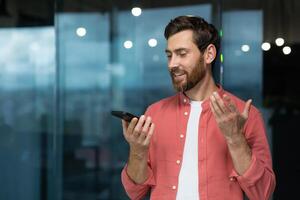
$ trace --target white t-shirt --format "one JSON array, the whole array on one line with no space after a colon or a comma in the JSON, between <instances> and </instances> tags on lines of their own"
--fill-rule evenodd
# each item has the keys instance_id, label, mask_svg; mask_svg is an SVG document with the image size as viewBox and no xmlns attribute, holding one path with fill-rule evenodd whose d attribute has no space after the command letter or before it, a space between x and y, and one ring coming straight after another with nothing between
<instances>
[{"instance_id":1,"label":"white t-shirt","mask_svg":"<svg viewBox=\"0 0 300 200\"><path fill-rule=\"evenodd\" d=\"M198 181L198 130L199 122L202 110L201 103L203 102L199 101L190 101L191 109L187 126L187 131L185 141L183 156L182 163L179 175L178 188L176 200L200 200L198 185L199 185Z\"/></svg>"}]
</instances>

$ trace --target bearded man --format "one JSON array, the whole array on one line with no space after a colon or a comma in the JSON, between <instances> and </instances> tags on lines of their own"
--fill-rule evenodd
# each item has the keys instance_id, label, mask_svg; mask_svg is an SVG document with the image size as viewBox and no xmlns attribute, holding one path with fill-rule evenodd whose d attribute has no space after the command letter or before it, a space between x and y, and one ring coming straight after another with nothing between
<instances>
[{"instance_id":1,"label":"bearded man","mask_svg":"<svg viewBox=\"0 0 300 200\"><path fill-rule=\"evenodd\" d=\"M130 147L128 162L124 168L121 175L123 185L129 197L134 200L142 199L150 191L150 200L242 200L245 194L250 200L268 200L275 187L275 177L272 168L272 161L261 112L251 104L251 99L245 102L232 94L224 90L221 86L216 84L212 75L212 68L219 50L220 40L217 29L200 17L190 16L179 16L169 22L165 29L165 37L167 41L167 47L165 51L168 59L168 67L174 87L177 91L176 95L161 100L149 106L145 114L138 119L134 118L130 123L122 121L124 136Z\"/></svg>"}]
</instances>

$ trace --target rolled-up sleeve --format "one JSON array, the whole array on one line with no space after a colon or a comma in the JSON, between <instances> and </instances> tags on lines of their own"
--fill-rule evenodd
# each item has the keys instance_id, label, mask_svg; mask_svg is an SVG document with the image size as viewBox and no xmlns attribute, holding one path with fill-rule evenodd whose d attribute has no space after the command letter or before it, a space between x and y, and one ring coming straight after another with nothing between
<instances>
[{"instance_id":1,"label":"rolled-up sleeve","mask_svg":"<svg viewBox=\"0 0 300 200\"><path fill-rule=\"evenodd\" d=\"M143 183L141 184L137 184L133 181L130 178L127 173L127 166L126 164L122 171L121 176L122 183L128 196L133 200L139 200L143 198L147 193L151 186L152 186L156 183L155 182L153 174L152 170L149 165L148 168L148 176L147 180Z\"/></svg>"},{"instance_id":2,"label":"rolled-up sleeve","mask_svg":"<svg viewBox=\"0 0 300 200\"><path fill-rule=\"evenodd\" d=\"M251 162L249 167L243 175L238 175L234 169L230 176L235 177L248 198L251 200L268 200L273 192L275 188L275 177L274 173L272 169L272 161L263 120L260 113L256 112L245 128L245 133L248 144L250 146L252 154Z\"/></svg>"}]
</instances>

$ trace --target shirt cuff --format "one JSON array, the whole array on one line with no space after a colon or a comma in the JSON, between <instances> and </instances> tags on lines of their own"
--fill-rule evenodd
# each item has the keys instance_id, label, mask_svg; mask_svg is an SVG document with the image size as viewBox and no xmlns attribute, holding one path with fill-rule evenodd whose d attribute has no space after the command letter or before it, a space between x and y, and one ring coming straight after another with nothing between
<instances>
[{"instance_id":1,"label":"shirt cuff","mask_svg":"<svg viewBox=\"0 0 300 200\"><path fill-rule=\"evenodd\" d=\"M145 182L140 184L136 183L128 176L127 171L127 164L126 164L122 171L122 174L121 174L123 185L127 187L128 188L137 188L141 187L142 188L146 186L146 185L150 186L151 185L155 185L155 182L152 170L148 165L147 171L148 173L148 177Z\"/></svg>"},{"instance_id":2,"label":"shirt cuff","mask_svg":"<svg viewBox=\"0 0 300 200\"><path fill-rule=\"evenodd\" d=\"M235 178L239 181L238 182L248 186L252 186L256 184L256 183L262 176L264 172L263 166L261 164L257 159L255 155L252 154L252 156L249 168L245 171L243 175L240 175L233 169L230 175L230 178Z\"/></svg>"}]
</instances>

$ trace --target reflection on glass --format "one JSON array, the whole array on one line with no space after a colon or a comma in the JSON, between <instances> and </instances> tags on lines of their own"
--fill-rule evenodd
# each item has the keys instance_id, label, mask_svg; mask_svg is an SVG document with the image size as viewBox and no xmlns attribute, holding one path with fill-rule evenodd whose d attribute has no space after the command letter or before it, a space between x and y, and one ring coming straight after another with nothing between
<instances>
[{"instance_id":1,"label":"reflection on glass","mask_svg":"<svg viewBox=\"0 0 300 200\"><path fill-rule=\"evenodd\" d=\"M41 199L42 195L41 191L45 185L44 178L48 175L45 173L47 161L47 146L44 145L48 134L53 132L52 121L53 123L53 109L55 61L55 56L54 27L46 27L44 28L14 28L0 29L0 69L1 73L0 78L0 88L1 92L0 99L0 164L1 168L0 179L0 199L13 200L19 199L30 200L37 200Z\"/></svg>"}]
</instances>

